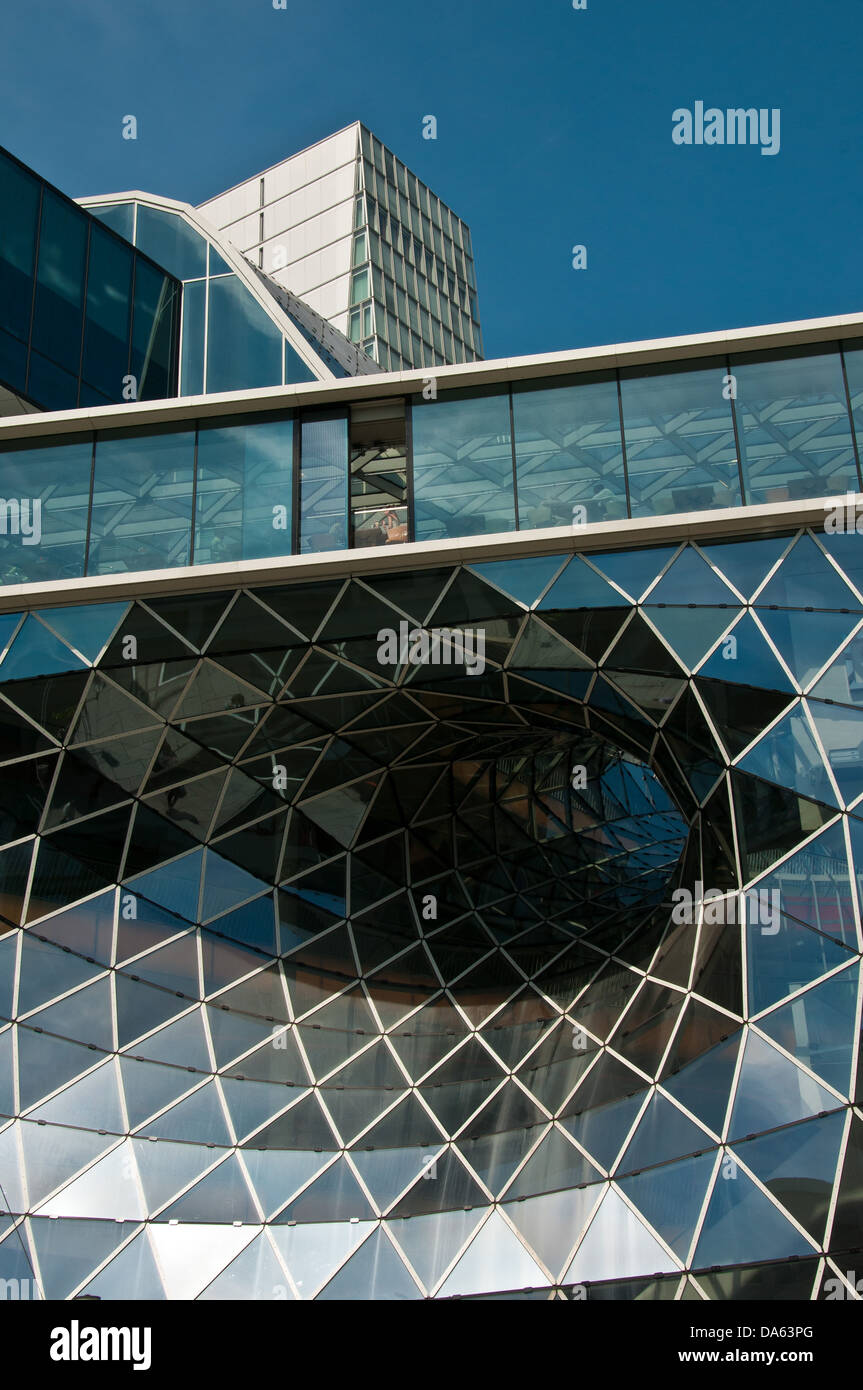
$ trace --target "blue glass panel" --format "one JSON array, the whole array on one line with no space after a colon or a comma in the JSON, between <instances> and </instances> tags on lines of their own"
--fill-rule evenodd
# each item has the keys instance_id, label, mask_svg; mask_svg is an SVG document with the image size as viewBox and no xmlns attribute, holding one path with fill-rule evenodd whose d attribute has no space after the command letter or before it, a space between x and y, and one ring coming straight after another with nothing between
<instances>
[{"instance_id":1,"label":"blue glass panel","mask_svg":"<svg viewBox=\"0 0 863 1390\"><path fill-rule=\"evenodd\" d=\"M206 275L207 241L177 214L149 207L138 203L136 245L168 272L181 280L192 279Z\"/></svg>"},{"instance_id":2,"label":"blue glass panel","mask_svg":"<svg viewBox=\"0 0 863 1390\"><path fill-rule=\"evenodd\" d=\"M710 1137L658 1092L652 1097L633 1138L618 1165L619 1172L625 1173L664 1162L671 1158L703 1149L711 1143Z\"/></svg>"},{"instance_id":3,"label":"blue glass panel","mask_svg":"<svg viewBox=\"0 0 863 1390\"><path fill-rule=\"evenodd\" d=\"M114 401L120 401L128 368L133 251L115 238L95 225L91 231L87 284L82 375L88 383Z\"/></svg>"},{"instance_id":4,"label":"blue glass panel","mask_svg":"<svg viewBox=\"0 0 863 1390\"><path fill-rule=\"evenodd\" d=\"M748 541L720 543L700 546L707 558L724 574L746 599L750 598L774 564L788 547L788 538L769 538Z\"/></svg>"},{"instance_id":5,"label":"blue glass panel","mask_svg":"<svg viewBox=\"0 0 863 1390\"><path fill-rule=\"evenodd\" d=\"M522 530L573 524L573 508L577 503L586 509L580 520L589 523L627 516L626 495L616 382L612 373L588 374L571 384L518 384L513 393L514 430L520 524Z\"/></svg>"},{"instance_id":6,"label":"blue glass panel","mask_svg":"<svg viewBox=\"0 0 863 1390\"><path fill-rule=\"evenodd\" d=\"M318 379L315 374L307 365L291 345L286 337L284 347L284 378L285 384L295 384L307 382Z\"/></svg>"},{"instance_id":7,"label":"blue glass panel","mask_svg":"<svg viewBox=\"0 0 863 1390\"><path fill-rule=\"evenodd\" d=\"M812 689L811 695L819 700L831 700L851 706L863 706L863 633L851 641Z\"/></svg>"},{"instance_id":8,"label":"blue glass panel","mask_svg":"<svg viewBox=\"0 0 863 1390\"><path fill-rule=\"evenodd\" d=\"M412 412L416 540L424 540L511 531L515 528L512 452L508 393L481 395L447 393L434 402L415 397Z\"/></svg>"},{"instance_id":9,"label":"blue glass panel","mask_svg":"<svg viewBox=\"0 0 863 1390\"><path fill-rule=\"evenodd\" d=\"M670 604L695 603L702 605L735 604L737 600L731 590L693 547L687 546L679 554L648 596L649 604L664 603Z\"/></svg>"},{"instance_id":10,"label":"blue glass panel","mask_svg":"<svg viewBox=\"0 0 863 1390\"><path fill-rule=\"evenodd\" d=\"M793 789L803 795L837 807L838 802L801 705L797 705L737 764L740 768L768 780Z\"/></svg>"},{"instance_id":11,"label":"blue glass panel","mask_svg":"<svg viewBox=\"0 0 863 1390\"><path fill-rule=\"evenodd\" d=\"M663 1088L716 1134L720 1134L726 1113L731 1082L736 1063L740 1038L739 1033L724 1043L720 1043L676 1073L665 1077L662 1082Z\"/></svg>"},{"instance_id":12,"label":"blue glass panel","mask_svg":"<svg viewBox=\"0 0 863 1390\"><path fill-rule=\"evenodd\" d=\"M848 866L842 820L837 820L758 883L759 889L765 887L779 890L782 911L855 949L857 940L854 905L850 889ZM827 969L826 964L821 971L799 977L801 985Z\"/></svg>"},{"instance_id":13,"label":"blue glass panel","mask_svg":"<svg viewBox=\"0 0 863 1390\"><path fill-rule=\"evenodd\" d=\"M206 389L208 393L282 384L282 335L274 323L236 276L219 277L209 283L209 305Z\"/></svg>"},{"instance_id":14,"label":"blue glass panel","mask_svg":"<svg viewBox=\"0 0 863 1390\"><path fill-rule=\"evenodd\" d=\"M685 1260L702 1207L715 1160L713 1152L653 1171L620 1180L619 1187L644 1215L654 1228L680 1257Z\"/></svg>"},{"instance_id":15,"label":"blue glass panel","mask_svg":"<svg viewBox=\"0 0 863 1390\"><path fill-rule=\"evenodd\" d=\"M85 435L68 442L45 440L41 447L14 446L0 453L0 495L8 503L13 499L30 503L19 516L17 535L12 512L4 534L0 534L0 578L5 584L83 576L92 447L90 437ZM39 543L25 543L27 536L22 531L22 519L33 536L39 535Z\"/></svg>"},{"instance_id":16,"label":"blue glass panel","mask_svg":"<svg viewBox=\"0 0 863 1390\"><path fill-rule=\"evenodd\" d=\"M750 1010L754 1014L849 960L848 950L828 937L783 915L780 919L780 932L774 935L765 934L761 925L748 923L746 927ZM792 898L789 904L793 911L794 904Z\"/></svg>"},{"instance_id":17,"label":"blue glass panel","mask_svg":"<svg viewBox=\"0 0 863 1390\"><path fill-rule=\"evenodd\" d=\"M532 605L565 563L568 557L562 555L552 557L530 558L496 561L471 566L472 570L527 606Z\"/></svg>"},{"instance_id":18,"label":"blue glass panel","mask_svg":"<svg viewBox=\"0 0 863 1390\"><path fill-rule=\"evenodd\" d=\"M31 615L27 618L15 639L0 668L3 680L14 680L80 669L85 663Z\"/></svg>"},{"instance_id":19,"label":"blue glass panel","mask_svg":"<svg viewBox=\"0 0 863 1390\"><path fill-rule=\"evenodd\" d=\"M78 376L83 318L83 296L89 220L80 210L45 188L43 199L34 309L32 347Z\"/></svg>"},{"instance_id":20,"label":"blue glass panel","mask_svg":"<svg viewBox=\"0 0 863 1390\"><path fill-rule=\"evenodd\" d=\"M180 395L198 395L204 392L204 353L206 298L206 282L202 280L186 283L183 291Z\"/></svg>"},{"instance_id":21,"label":"blue glass panel","mask_svg":"<svg viewBox=\"0 0 863 1390\"><path fill-rule=\"evenodd\" d=\"M231 268L228 264L211 243L209 245L209 255L208 274L212 277L232 273Z\"/></svg>"},{"instance_id":22,"label":"blue glass panel","mask_svg":"<svg viewBox=\"0 0 863 1390\"><path fill-rule=\"evenodd\" d=\"M734 1152L818 1241L823 1238L845 1123L845 1112L841 1112L734 1145Z\"/></svg>"},{"instance_id":23,"label":"blue glass panel","mask_svg":"<svg viewBox=\"0 0 863 1390\"><path fill-rule=\"evenodd\" d=\"M129 242L133 242L134 214L134 204L130 202L103 206L94 206L87 209L93 217L112 229Z\"/></svg>"},{"instance_id":24,"label":"blue glass panel","mask_svg":"<svg viewBox=\"0 0 863 1390\"><path fill-rule=\"evenodd\" d=\"M303 553L346 549L348 541L348 433L346 416L336 418L304 419L302 426L300 486L300 548Z\"/></svg>"},{"instance_id":25,"label":"blue glass panel","mask_svg":"<svg viewBox=\"0 0 863 1390\"><path fill-rule=\"evenodd\" d=\"M828 761L843 797L848 804L863 793L863 710L859 710L823 704L819 701L810 700L808 704L818 733L827 754ZM827 615L819 615L821 621Z\"/></svg>"},{"instance_id":26,"label":"blue glass panel","mask_svg":"<svg viewBox=\"0 0 863 1390\"><path fill-rule=\"evenodd\" d=\"M4 153L0 152L0 205L3 209L2 227L0 231L0 327L23 341L29 337L37 225L39 214L40 186L36 179L15 163Z\"/></svg>"},{"instance_id":27,"label":"blue glass panel","mask_svg":"<svg viewBox=\"0 0 863 1390\"><path fill-rule=\"evenodd\" d=\"M194 442L194 429L176 433L142 432L133 436L126 431L102 435L97 439L94 496L88 573L100 574L178 566L189 563Z\"/></svg>"},{"instance_id":28,"label":"blue glass panel","mask_svg":"<svg viewBox=\"0 0 863 1390\"><path fill-rule=\"evenodd\" d=\"M724 1179L720 1170L693 1260L694 1268L771 1259L780 1259L812 1252L812 1246L741 1170L732 1178Z\"/></svg>"},{"instance_id":29,"label":"blue glass panel","mask_svg":"<svg viewBox=\"0 0 863 1390\"><path fill-rule=\"evenodd\" d=\"M807 613L796 610L762 611L758 611L760 620L785 661L803 688L807 686L821 668L843 643L857 624L860 615L829 613Z\"/></svg>"},{"instance_id":30,"label":"blue glass panel","mask_svg":"<svg viewBox=\"0 0 863 1390\"><path fill-rule=\"evenodd\" d=\"M639 600L678 548L672 545L631 551L618 551L590 554L591 563L634 599Z\"/></svg>"},{"instance_id":31,"label":"blue glass panel","mask_svg":"<svg viewBox=\"0 0 863 1390\"><path fill-rule=\"evenodd\" d=\"M0 380L14 391L23 393L26 385L27 363L27 349L25 343L13 337L7 332L0 330ZM0 275L2 275L2 262L0 262Z\"/></svg>"},{"instance_id":32,"label":"blue glass panel","mask_svg":"<svg viewBox=\"0 0 863 1390\"><path fill-rule=\"evenodd\" d=\"M768 1043L751 1032L747 1039L729 1129L729 1139L735 1139L788 1124L820 1112L836 1109L840 1104L837 1099Z\"/></svg>"},{"instance_id":33,"label":"blue glass panel","mask_svg":"<svg viewBox=\"0 0 863 1390\"><path fill-rule=\"evenodd\" d=\"M629 601L577 555L572 560L541 601L537 611L577 608L587 609L615 607L629 608Z\"/></svg>"},{"instance_id":34,"label":"blue glass panel","mask_svg":"<svg viewBox=\"0 0 863 1390\"><path fill-rule=\"evenodd\" d=\"M745 612L728 636L735 638L734 643L722 642L699 670L699 674L720 680L752 686L762 686L770 690L793 691L792 684L769 647L763 635L749 614Z\"/></svg>"},{"instance_id":35,"label":"blue glass panel","mask_svg":"<svg viewBox=\"0 0 863 1390\"><path fill-rule=\"evenodd\" d=\"M279 420L200 430L198 445L198 478L196 511L195 563L211 563L290 554L292 537L293 421L289 416Z\"/></svg>"},{"instance_id":36,"label":"blue glass panel","mask_svg":"<svg viewBox=\"0 0 863 1390\"><path fill-rule=\"evenodd\" d=\"M41 617L54 631L90 661L95 661L119 623L121 616L127 611L128 605L124 602L110 604L90 605L42 610L37 616Z\"/></svg>"},{"instance_id":37,"label":"blue glass panel","mask_svg":"<svg viewBox=\"0 0 863 1390\"><path fill-rule=\"evenodd\" d=\"M782 562L779 568L755 600L758 607L776 604L781 608L859 609L860 605L843 579L809 535L802 535Z\"/></svg>"},{"instance_id":38,"label":"blue glass panel","mask_svg":"<svg viewBox=\"0 0 863 1390\"><path fill-rule=\"evenodd\" d=\"M190 921L196 921L200 882L203 859L203 850L197 850L165 868L158 868L129 881L129 886L136 891L172 912Z\"/></svg>"},{"instance_id":39,"label":"blue glass panel","mask_svg":"<svg viewBox=\"0 0 863 1390\"><path fill-rule=\"evenodd\" d=\"M559 1123L597 1162L608 1170L612 1165L643 1101L643 1094L637 1094L603 1106L586 1110L572 1118L561 1119Z\"/></svg>"},{"instance_id":40,"label":"blue glass panel","mask_svg":"<svg viewBox=\"0 0 863 1390\"><path fill-rule=\"evenodd\" d=\"M759 1020L759 1027L789 1052L844 1095L848 1096L853 1056L859 970L856 965L802 994L792 1002Z\"/></svg>"},{"instance_id":41,"label":"blue glass panel","mask_svg":"<svg viewBox=\"0 0 863 1390\"><path fill-rule=\"evenodd\" d=\"M621 391L632 516L695 511L739 505L741 500L731 403L723 398L725 366L721 358L709 364L699 364L678 370L665 365L645 373L625 368L621 373Z\"/></svg>"},{"instance_id":42,"label":"blue glass panel","mask_svg":"<svg viewBox=\"0 0 863 1390\"><path fill-rule=\"evenodd\" d=\"M839 351L834 347L822 352L805 349L780 356L755 353L731 358L731 371L737 382L736 408L747 501L756 505L799 498L829 496L859 489Z\"/></svg>"},{"instance_id":43,"label":"blue glass panel","mask_svg":"<svg viewBox=\"0 0 863 1390\"><path fill-rule=\"evenodd\" d=\"M229 910L266 889L267 885L241 868L209 849L206 856L204 886L202 905L202 919L207 920Z\"/></svg>"},{"instance_id":44,"label":"blue glass panel","mask_svg":"<svg viewBox=\"0 0 863 1390\"><path fill-rule=\"evenodd\" d=\"M60 367L37 352L32 351L30 359L27 388L27 396L46 410L59 410L74 409L78 403L79 384L77 375ZM75 372L77 372L77 356L75 362Z\"/></svg>"},{"instance_id":45,"label":"blue glass panel","mask_svg":"<svg viewBox=\"0 0 863 1390\"><path fill-rule=\"evenodd\" d=\"M134 289L132 343L130 370L137 384L137 400L163 398L173 393L176 373L176 345L174 327L178 289L141 257L136 257Z\"/></svg>"}]
</instances>

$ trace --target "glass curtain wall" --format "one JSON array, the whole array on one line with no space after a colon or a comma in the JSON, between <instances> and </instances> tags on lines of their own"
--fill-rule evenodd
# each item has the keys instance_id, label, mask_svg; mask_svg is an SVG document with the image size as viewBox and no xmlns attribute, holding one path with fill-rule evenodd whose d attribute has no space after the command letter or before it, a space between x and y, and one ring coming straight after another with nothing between
<instances>
[{"instance_id":1,"label":"glass curtain wall","mask_svg":"<svg viewBox=\"0 0 863 1390\"><path fill-rule=\"evenodd\" d=\"M544 529L860 493L857 434L863 419L863 343L854 340L843 353L836 345L807 352L698 360L695 364L601 373L447 392L432 400L394 396L321 411L256 413L183 424L179 429L120 430L11 443L0 451L0 560L4 583L238 560ZM86 339L95 364L122 322L103 303L99 328ZM41 528L38 544L25 534L37 502ZM105 273L122 274L119 257Z\"/></svg>"},{"instance_id":2,"label":"glass curtain wall","mask_svg":"<svg viewBox=\"0 0 863 1390\"><path fill-rule=\"evenodd\" d=\"M73 202L62 195L0 149L0 382L45 410L58 410L168 397L176 394L180 285L173 276Z\"/></svg>"}]
</instances>

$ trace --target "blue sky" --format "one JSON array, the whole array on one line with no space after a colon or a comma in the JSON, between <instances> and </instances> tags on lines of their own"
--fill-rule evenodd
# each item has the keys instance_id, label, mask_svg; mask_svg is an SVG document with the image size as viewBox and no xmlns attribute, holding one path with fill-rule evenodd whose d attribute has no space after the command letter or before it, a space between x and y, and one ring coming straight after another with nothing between
<instances>
[{"instance_id":1,"label":"blue sky","mask_svg":"<svg viewBox=\"0 0 863 1390\"><path fill-rule=\"evenodd\" d=\"M731 0L710 7L693 0L587 0L587 10L573 11L572 0L370 0L288 0L284 11L267 0L149 0L141 5L112 0L42 0L6 9L0 69L0 142L72 196L138 187L196 203L356 119L361 119L471 225L487 357L516 355L863 310L860 245L863 114L859 78L860 0ZM671 141L672 112L702 100L709 106L781 109L781 150L772 158L749 146L677 146ZM122 116L138 117L138 141L121 139ZM438 141L422 140L422 117L438 117ZM572 246L587 246L587 270L572 270Z\"/></svg>"}]
</instances>

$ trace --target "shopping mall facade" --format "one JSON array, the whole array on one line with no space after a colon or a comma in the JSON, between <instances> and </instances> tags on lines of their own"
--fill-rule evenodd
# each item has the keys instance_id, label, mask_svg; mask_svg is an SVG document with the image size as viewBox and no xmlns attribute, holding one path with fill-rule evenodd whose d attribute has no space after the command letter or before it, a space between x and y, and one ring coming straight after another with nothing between
<instances>
[{"instance_id":1,"label":"shopping mall facade","mask_svg":"<svg viewBox=\"0 0 863 1390\"><path fill-rule=\"evenodd\" d=\"M24 376L3 375L10 412L0 422L0 1277L50 1298L157 1299L855 1299L863 1161L859 1068L863 786L863 509L863 317L848 317L509 360L427 364L388 373L306 305L270 293L249 261L178 204L171 213L206 243L200 303L253 304L281 335L275 384L175 395L196 347L223 372L211 318L186 317L192 278L128 240L150 297L104 340L89 338L86 283L73 408L47 409L28 383L52 381L32 290ZM94 402L85 367L92 343L117 403ZM127 400L115 383L148 375L152 393Z\"/></svg>"}]
</instances>

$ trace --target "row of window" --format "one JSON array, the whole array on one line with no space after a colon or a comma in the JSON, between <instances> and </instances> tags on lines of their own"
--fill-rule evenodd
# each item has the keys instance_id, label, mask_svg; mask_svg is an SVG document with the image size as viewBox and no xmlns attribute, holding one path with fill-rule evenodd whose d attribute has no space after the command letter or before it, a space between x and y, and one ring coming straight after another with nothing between
<instances>
[{"instance_id":1,"label":"row of window","mask_svg":"<svg viewBox=\"0 0 863 1390\"><path fill-rule=\"evenodd\" d=\"M48 410L170 396L176 392L177 336L180 287L171 276L8 155L0 150L0 204L4 213L0 234L0 381Z\"/></svg>"},{"instance_id":2,"label":"row of window","mask_svg":"<svg viewBox=\"0 0 863 1390\"><path fill-rule=\"evenodd\" d=\"M376 428L374 402L353 408L359 424L349 437L348 410L245 417L177 429L107 431L92 437L12 444L0 453L0 494L6 506L0 537L0 574L6 583L343 549L358 541L351 529L351 470L363 465L381 544L531 529L862 492L857 440L863 427L863 345L862 341L823 348L714 358L644 370L634 368L497 387L439 393L437 400L411 399L404 447L395 439L391 399ZM9 500L40 499L39 543L20 532ZM407 474L399 484L386 482L388 470ZM384 522L388 494L398 515ZM349 465L349 438L361 433Z\"/></svg>"},{"instance_id":3,"label":"row of window","mask_svg":"<svg viewBox=\"0 0 863 1390\"><path fill-rule=\"evenodd\" d=\"M406 225L412 225L417 213L430 221L432 227L440 231L470 256L472 252L468 227L436 195L375 139L362 132L364 174L367 188L373 192L376 187L382 190L379 201L389 206L396 217L402 209L410 207L411 213L406 213L399 218ZM390 191L397 196L399 202L395 203L388 195ZM432 236L424 236L423 240L430 244Z\"/></svg>"},{"instance_id":4,"label":"row of window","mask_svg":"<svg viewBox=\"0 0 863 1390\"><path fill-rule=\"evenodd\" d=\"M397 351L401 347L406 363L418 366L426 362L440 364L471 360L475 357L474 336L469 323L462 315L461 329L470 335L467 343L459 332L453 332L399 291L399 299L395 301L391 285L381 281L379 272L374 271L375 294L385 297L393 312L387 311L380 299L361 305L361 300L367 297L359 292L367 286L365 278L356 291L355 307L352 311L349 330L353 341L357 342L374 332Z\"/></svg>"},{"instance_id":5,"label":"row of window","mask_svg":"<svg viewBox=\"0 0 863 1390\"><path fill-rule=\"evenodd\" d=\"M447 284L447 277L455 277L474 288L476 283L472 259L450 243L445 242L445 258L439 258L431 245L420 240L415 234L404 228L401 222L379 205L372 196L367 195L368 225L387 243L436 283Z\"/></svg>"}]
</instances>

